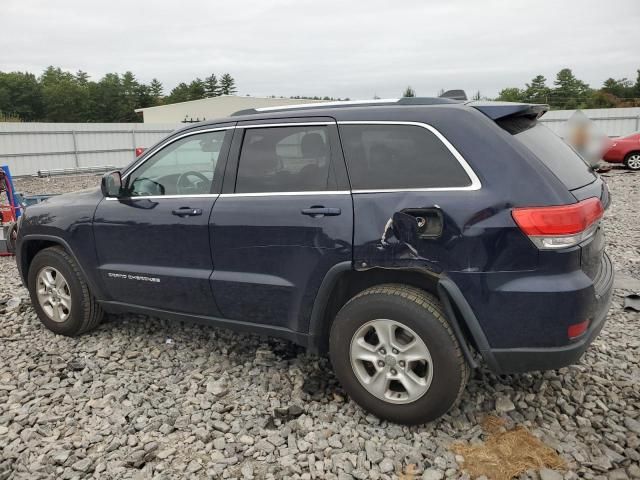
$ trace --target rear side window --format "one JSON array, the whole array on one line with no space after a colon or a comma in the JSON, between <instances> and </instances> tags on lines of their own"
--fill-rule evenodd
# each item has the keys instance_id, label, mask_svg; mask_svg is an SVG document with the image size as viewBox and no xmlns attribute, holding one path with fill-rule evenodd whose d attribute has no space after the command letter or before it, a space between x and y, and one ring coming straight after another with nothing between
<instances>
[{"instance_id":1,"label":"rear side window","mask_svg":"<svg viewBox=\"0 0 640 480\"><path fill-rule=\"evenodd\" d=\"M569 190L575 189L591 183L595 180L595 175L583 159L563 140L544 125L537 122L534 126L515 134L514 137L520 141L546 165Z\"/></svg>"},{"instance_id":2,"label":"rear side window","mask_svg":"<svg viewBox=\"0 0 640 480\"><path fill-rule=\"evenodd\" d=\"M351 185L354 190L389 189L438 188L463 187L471 185L471 180L459 162L435 134L423 127L411 125L370 125L340 125L340 131L343 148L347 163Z\"/></svg>"},{"instance_id":3,"label":"rear side window","mask_svg":"<svg viewBox=\"0 0 640 480\"><path fill-rule=\"evenodd\" d=\"M331 151L328 130L325 126L302 126L300 127L285 127L251 128L245 131L240 157L235 192L242 193L316 191L334 190L336 186L335 176L331 167Z\"/></svg>"}]
</instances>

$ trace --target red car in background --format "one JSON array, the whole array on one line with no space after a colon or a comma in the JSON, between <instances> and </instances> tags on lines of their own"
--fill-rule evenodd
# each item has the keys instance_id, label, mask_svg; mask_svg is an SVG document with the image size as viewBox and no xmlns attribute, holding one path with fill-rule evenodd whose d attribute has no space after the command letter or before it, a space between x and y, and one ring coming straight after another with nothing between
<instances>
[{"instance_id":1,"label":"red car in background","mask_svg":"<svg viewBox=\"0 0 640 480\"><path fill-rule=\"evenodd\" d=\"M640 132L628 136L619 138L613 139L611 145L602 158L609 163L623 163L628 168L632 170L640 170Z\"/></svg>"}]
</instances>

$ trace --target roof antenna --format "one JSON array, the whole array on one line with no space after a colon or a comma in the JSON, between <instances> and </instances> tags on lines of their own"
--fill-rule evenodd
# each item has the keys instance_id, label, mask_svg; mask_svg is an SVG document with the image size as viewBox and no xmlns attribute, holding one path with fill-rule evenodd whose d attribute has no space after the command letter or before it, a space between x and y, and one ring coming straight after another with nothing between
<instances>
[{"instance_id":1,"label":"roof antenna","mask_svg":"<svg viewBox=\"0 0 640 480\"><path fill-rule=\"evenodd\" d=\"M441 98L447 98L453 100L465 101L469 100L464 90L459 89L457 90L448 90L438 96Z\"/></svg>"}]
</instances>

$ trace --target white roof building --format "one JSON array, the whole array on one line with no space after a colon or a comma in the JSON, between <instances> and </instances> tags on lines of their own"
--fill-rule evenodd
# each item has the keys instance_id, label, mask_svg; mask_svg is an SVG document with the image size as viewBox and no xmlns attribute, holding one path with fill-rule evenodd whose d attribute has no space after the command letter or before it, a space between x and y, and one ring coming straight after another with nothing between
<instances>
[{"instance_id":1,"label":"white roof building","mask_svg":"<svg viewBox=\"0 0 640 480\"><path fill-rule=\"evenodd\" d=\"M142 113L144 123L174 123L202 121L225 117L241 110L255 108L314 103L321 100L281 98L223 95L216 97L158 106L136 109L136 113Z\"/></svg>"}]
</instances>

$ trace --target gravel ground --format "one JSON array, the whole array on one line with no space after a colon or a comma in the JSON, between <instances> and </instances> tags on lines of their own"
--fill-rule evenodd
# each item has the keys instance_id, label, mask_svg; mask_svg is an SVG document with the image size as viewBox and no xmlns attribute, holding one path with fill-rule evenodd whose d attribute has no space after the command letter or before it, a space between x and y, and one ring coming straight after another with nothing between
<instances>
[{"instance_id":1,"label":"gravel ground","mask_svg":"<svg viewBox=\"0 0 640 480\"><path fill-rule=\"evenodd\" d=\"M13 180L16 191L25 195L48 194L57 194L80 190L99 186L102 174L87 174L83 175L64 176L42 177L21 177Z\"/></svg>"},{"instance_id":2,"label":"gravel ground","mask_svg":"<svg viewBox=\"0 0 640 480\"><path fill-rule=\"evenodd\" d=\"M199 477L224 478L430 479L465 478L463 458L452 453L450 446L457 442L477 443L486 438L481 426L488 414L503 418L508 428L521 424L561 455L569 468L563 473L547 470L526 472L521 478L561 479L592 478L615 479L640 478L640 314L622 311L622 302L640 268L640 175L615 169L606 176L615 200L607 215L608 250L621 277L605 329L578 365L551 372L497 377L485 370L475 372L459 405L439 420L425 426L409 428L378 421L345 398L326 359L308 355L288 342L133 315L110 316L96 331L76 339L53 335L41 326L19 281L13 259L0 258L0 335L0 478L151 478ZM98 184L96 176L18 180L18 190L34 193L53 192Z\"/></svg>"}]
</instances>

